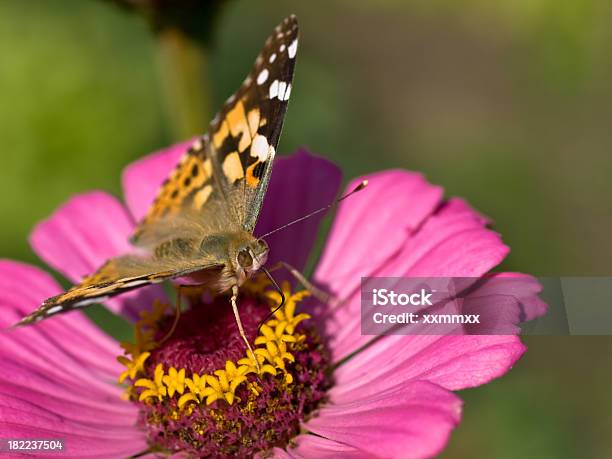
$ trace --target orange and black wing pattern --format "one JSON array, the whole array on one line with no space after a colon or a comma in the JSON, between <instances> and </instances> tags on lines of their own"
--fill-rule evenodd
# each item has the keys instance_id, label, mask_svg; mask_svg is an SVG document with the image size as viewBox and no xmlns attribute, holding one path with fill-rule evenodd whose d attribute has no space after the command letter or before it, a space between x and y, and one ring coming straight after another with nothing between
<instances>
[{"instance_id":1,"label":"orange and black wing pattern","mask_svg":"<svg viewBox=\"0 0 612 459\"><path fill-rule=\"evenodd\" d=\"M161 188L154 203L134 234L133 240L136 244L148 231L155 235L160 231L151 231L155 226L166 225L173 220L196 220L209 232L237 229L252 231L256 223L269 179L293 82L293 74L298 43L298 26L296 16L290 16L275 28L274 32L267 40L253 67L241 86L227 101L211 123L207 133L194 142Z\"/></svg>"},{"instance_id":2,"label":"orange and black wing pattern","mask_svg":"<svg viewBox=\"0 0 612 459\"><path fill-rule=\"evenodd\" d=\"M214 260L205 260L199 259L197 263L192 260L160 260L159 258L134 255L126 255L109 260L95 273L85 278L82 282L63 293L45 300L42 305L15 325L20 326L36 322L54 315L85 307L92 304L102 302L109 298L146 285L156 284L183 275L205 269L220 269Z\"/></svg>"},{"instance_id":3,"label":"orange and black wing pattern","mask_svg":"<svg viewBox=\"0 0 612 459\"><path fill-rule=\"evenodd\" d=\"M82 282L63 293L45 300L41 306L20 321L16 326L30 324L57 314L66 312L104 301L108 298L144 285L163 281L169 277L162 272L152 273L151 269L139 269L135 266L139 264L144 268L143 264L136 262L136 257L127 256L109 260L95 273L85 278Z\"/></svg>"},{"instance_id":4,"label":"orange and black wing pattern","mask_svg":"<svg viewBox=\"0 0 612 459\"><path fill-rule=\"evenodd\" d=\"M295 16L290 16L281 23L267 40L253 67L241 87L227 102L219 114L212 122L209 134L209 147L216 175L219 176L224 195L228 202L234 218L240 225L242 229L253 232L267 187L293 83L293 76L298 44L298 25Z\"/></svg>"}]
</instances>

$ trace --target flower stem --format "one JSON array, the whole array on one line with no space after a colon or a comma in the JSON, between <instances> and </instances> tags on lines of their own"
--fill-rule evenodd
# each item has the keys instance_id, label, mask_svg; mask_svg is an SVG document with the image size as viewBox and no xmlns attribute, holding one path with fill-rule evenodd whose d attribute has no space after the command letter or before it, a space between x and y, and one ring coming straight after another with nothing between
<instances>
[{"instance_id":1,"label":"flower stem","mask_svg":"<svg viewBox=\"0 0 612 459\"><path fill-rule=\"evenodd\" d=\"M158 53L161 79L167 113L172 127L172 134L175 140L182 140L204 132L211 118L211 79L208 71L210 56L210 51L206 46L183 33L178 27L168 27L158 32Z\"/></svg>"}]
</instances>

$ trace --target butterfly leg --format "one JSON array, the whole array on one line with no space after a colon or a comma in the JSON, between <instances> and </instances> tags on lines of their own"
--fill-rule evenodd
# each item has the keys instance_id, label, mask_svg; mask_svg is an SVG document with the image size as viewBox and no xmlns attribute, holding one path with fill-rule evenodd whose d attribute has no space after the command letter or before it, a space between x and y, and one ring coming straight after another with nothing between
<instances>
[{"instance_id":1,"label":"butterfly leg","mask_svg":"<svg viewBox=\"0 0 612 459\"><path fill-rule=\"evenodd\" d=\"M163 343L169 339L175 331L179 321L181 313L181 307L182 289L187 286L179 285L177 287L177 295L175 307L175 315L173 323L170 329L166 334L160 341L159 344Z\"/></svg>"},{"instance_id":2,"label":"butterfly leg","mask_svg":"<svg viewBox=\"0 0 612 459\"><path fill-rule=\"evenodd\" d=\"M237 305L237 301L238 295L239 290L237 285L232 286L232 293L231 302L235 318L240 334L244 341L251 357L254 360L258 373L260 369L258 362L250 343L244 331L242 323L240 317Z\"/></svg>"},{"instance_id":3,"label":"butterfly leg","mask_svg":"<svg viewBox=\"0 0 612 459\"><path fill-rule=\"evenodd\" d=\"M286 262L280 261L269 270L272 271L282 268L286 269L302 286L318 300L323 303L328 303L332 299L332 295L328 294L308 281L302 273L298 270Z\"/></svg>"}]
</instances>

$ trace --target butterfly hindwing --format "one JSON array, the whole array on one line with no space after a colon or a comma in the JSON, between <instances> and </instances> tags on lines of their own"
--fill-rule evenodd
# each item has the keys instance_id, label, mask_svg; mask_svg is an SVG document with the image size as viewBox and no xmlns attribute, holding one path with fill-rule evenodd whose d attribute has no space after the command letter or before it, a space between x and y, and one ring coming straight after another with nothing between
<instances>
[{"instance_id":1,"label":"butterfly hindwing","mask_svg":"<svg viewBox=\"0 0 612 459\"><path fill-rule=\"evenodd\" d=\"M213 174L212 160L207 153L207 135L196 141L181 158L179 162L161 187L147 214L137 227L132 237L132 242L141 246L154 246L165 239L164 232L174 226L180 221L196 221L206 226L209 232L220 228L227 215L225 204L218 185Z\"/></svg>"},{"instance_id":2,"label":"butterfly hindwing","mask_svg":"<svg viewBox=\"0 0 612 459\"><path fill-rule=\"evenodd\" d=\"M144 257L133 255L128 255L108 260L96 273L85 278L82 282L63 293L48 299L38 308L19 322L17 326L28 324L44 319L53 315L84 307L94 303L98 303L117 295L147 285L156 284L175 277L188 274L197 270L221 268L212 260L185 261L176 263L168 261L161 262L150 257Z\"/></svg>"}]
</instances>

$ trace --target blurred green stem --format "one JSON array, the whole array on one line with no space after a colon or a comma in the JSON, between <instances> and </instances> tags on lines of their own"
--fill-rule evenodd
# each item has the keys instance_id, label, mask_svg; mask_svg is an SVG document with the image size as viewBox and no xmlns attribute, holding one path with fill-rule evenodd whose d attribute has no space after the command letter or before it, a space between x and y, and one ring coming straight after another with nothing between
<instances>
[{"instance_id":1,"label":"blurred green stem","mask_svg":"<svg viewBox=\"0 0 612 459\"><path fill-rule=\"evenodd\" d=\"M211 81L208 69L210 58L210 50L186 35L179 28L166 28L158 32L160 72L168 117L172 126L172 133L175 140L182 140L204 132L211 118Z\"/></svg>"}]
</instances>

